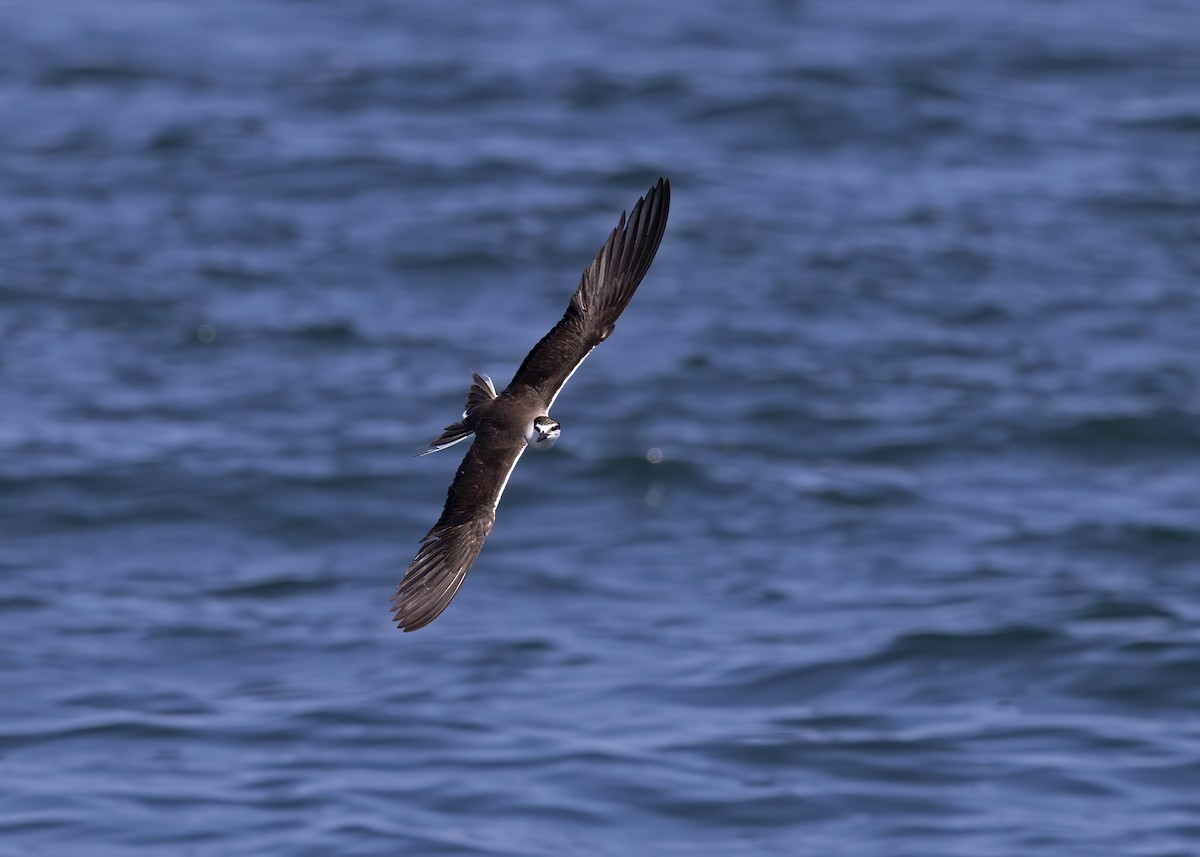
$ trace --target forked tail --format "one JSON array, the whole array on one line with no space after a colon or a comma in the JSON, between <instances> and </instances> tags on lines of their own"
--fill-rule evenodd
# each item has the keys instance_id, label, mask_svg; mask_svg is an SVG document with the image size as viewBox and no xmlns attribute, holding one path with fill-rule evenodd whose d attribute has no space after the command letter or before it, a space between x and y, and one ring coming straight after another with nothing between
<instances>
[{"instance_id":1,"label":"forked tail","mask_svg":"<svg viewBox=\"0 0 1200 857\"><path fill-rule=\"evenodd\" d=\"M418 457L430 454L447 448L466 439L474 432L476 415L479 408L498 397L490 377L472 371L473 380L467 395L466 407L463 413L463 419L446 427L440 436L416 456Z\"/></svg>"}]
</instances>

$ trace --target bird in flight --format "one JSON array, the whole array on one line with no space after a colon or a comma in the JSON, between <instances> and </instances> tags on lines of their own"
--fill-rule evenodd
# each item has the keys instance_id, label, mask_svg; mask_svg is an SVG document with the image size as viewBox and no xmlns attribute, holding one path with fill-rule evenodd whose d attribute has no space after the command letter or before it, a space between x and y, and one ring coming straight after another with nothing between
<instances>
[{"instance_id":1,"label":"bird in flight","mask_svg":"<svg viewBox=\"0 0 1200 857\"><path fill-rule=\"evenodd\" d=\"M558 439L561 425L548 414L559 392L589 353L610 334L651 264L666 228L671 184L662 177L619 222L586 270L560 322L531 349L506 389L498 395L489 377L474 372L462 420L449 426L421 455L437 452L474 435L474 439L454 477L440 518L426 535L391 599L395 622L406 632L421 628L437 617L454 597L493 528L496 509L512 471L526 448L547 449Z\"/></svg>"}]
</instances>

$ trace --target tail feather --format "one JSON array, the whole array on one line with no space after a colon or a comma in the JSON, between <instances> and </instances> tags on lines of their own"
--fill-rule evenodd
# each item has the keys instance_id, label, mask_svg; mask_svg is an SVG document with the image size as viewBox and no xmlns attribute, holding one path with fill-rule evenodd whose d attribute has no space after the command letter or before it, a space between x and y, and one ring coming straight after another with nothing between
<instances>
[{"instance_id":1,"label":"tail feather","mask_svg":"<svg viewBox=\"0 0 1200 857\"><path fill-rule=\"evenodd\" d=\"M492 381L488 376L472 371L473 380L468 392L464 414L464 420L469 419L481 405L485 404L496 398L497 394Z\"/></svg>"},{"instance_id":2,"label":"tail feather","mask_svg":"<svg viewBox=\"0 0 1200 857\"><path fill-rule=\"evenodd\" d=\"M462 422L457 422L448 426L443 430L442 434L425 449L417 454L418 458L447 448L466 439L473 433L473 429L469 428Z\"/></svg>"},{"instance_id":3,"label":"tail feather","mask_svg":"<svg viewBox=\"0 0 1200 857\"><path fill-rule=\"evenodd\" d=\"M462 421L451 424L444 429L441 435L425 449L416 455L417 457L428 455L447 448L466 439L474 432L475 416L479 408L498 397L493 384L488 376L472 372L473 381L469 390Z\"/></svg>"}]
</instances>

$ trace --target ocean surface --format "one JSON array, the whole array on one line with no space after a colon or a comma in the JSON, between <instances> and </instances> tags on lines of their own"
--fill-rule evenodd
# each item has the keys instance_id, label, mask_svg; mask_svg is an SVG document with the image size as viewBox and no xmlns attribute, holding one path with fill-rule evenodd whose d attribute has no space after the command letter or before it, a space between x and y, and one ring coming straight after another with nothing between
<instances>
[{"instance_id":1,"label":"ocean surface","mask_svg":"<svg viewBox=\"0 0 1200 857\"><path fill-rule=\"evenodd\" d=\"M508 2L0 2L0 855L884 855L889 856L1200 855L1200 5L1190 0L1014 0L1010 2ZM486 547L455 601L429 628L402 635L389 620L388 598L440 508L463 449L413 458L460 411L473 368L503 383L557 318L606 233L661 174L673 182L672 215L658 258L621 322L556 401L561 441L519 462Z\"/></svg>"}]
</instances>

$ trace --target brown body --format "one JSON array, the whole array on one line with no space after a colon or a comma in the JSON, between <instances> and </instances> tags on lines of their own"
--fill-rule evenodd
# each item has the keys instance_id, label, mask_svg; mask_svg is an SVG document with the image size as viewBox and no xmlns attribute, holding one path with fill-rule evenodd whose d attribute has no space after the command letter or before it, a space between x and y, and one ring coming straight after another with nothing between
<instances>
[{"instance_id":1,"label":"brown body","mask_svg":"<svg viewBox=\"0 0 1200 857\"><path fill-rule=\"evenodd\" d=\"M552 424L554 441L559 429L547 415L560 389L591 350L609 336L653 260L666 226L670 193L669 181L662 179L634 207L626 225L625 213L585 273L563 317L526 357L507 388L497 396L489 380L475 374L463 420L449 426L425 453L441 450L474 434L474 439L455 475L441 516L423 541L392 599L396 622L407 632L433 621L453 598L495 524L495 510L512 471L527 445L537 443L539 431Z\"/></svg>"}]
</instances>

